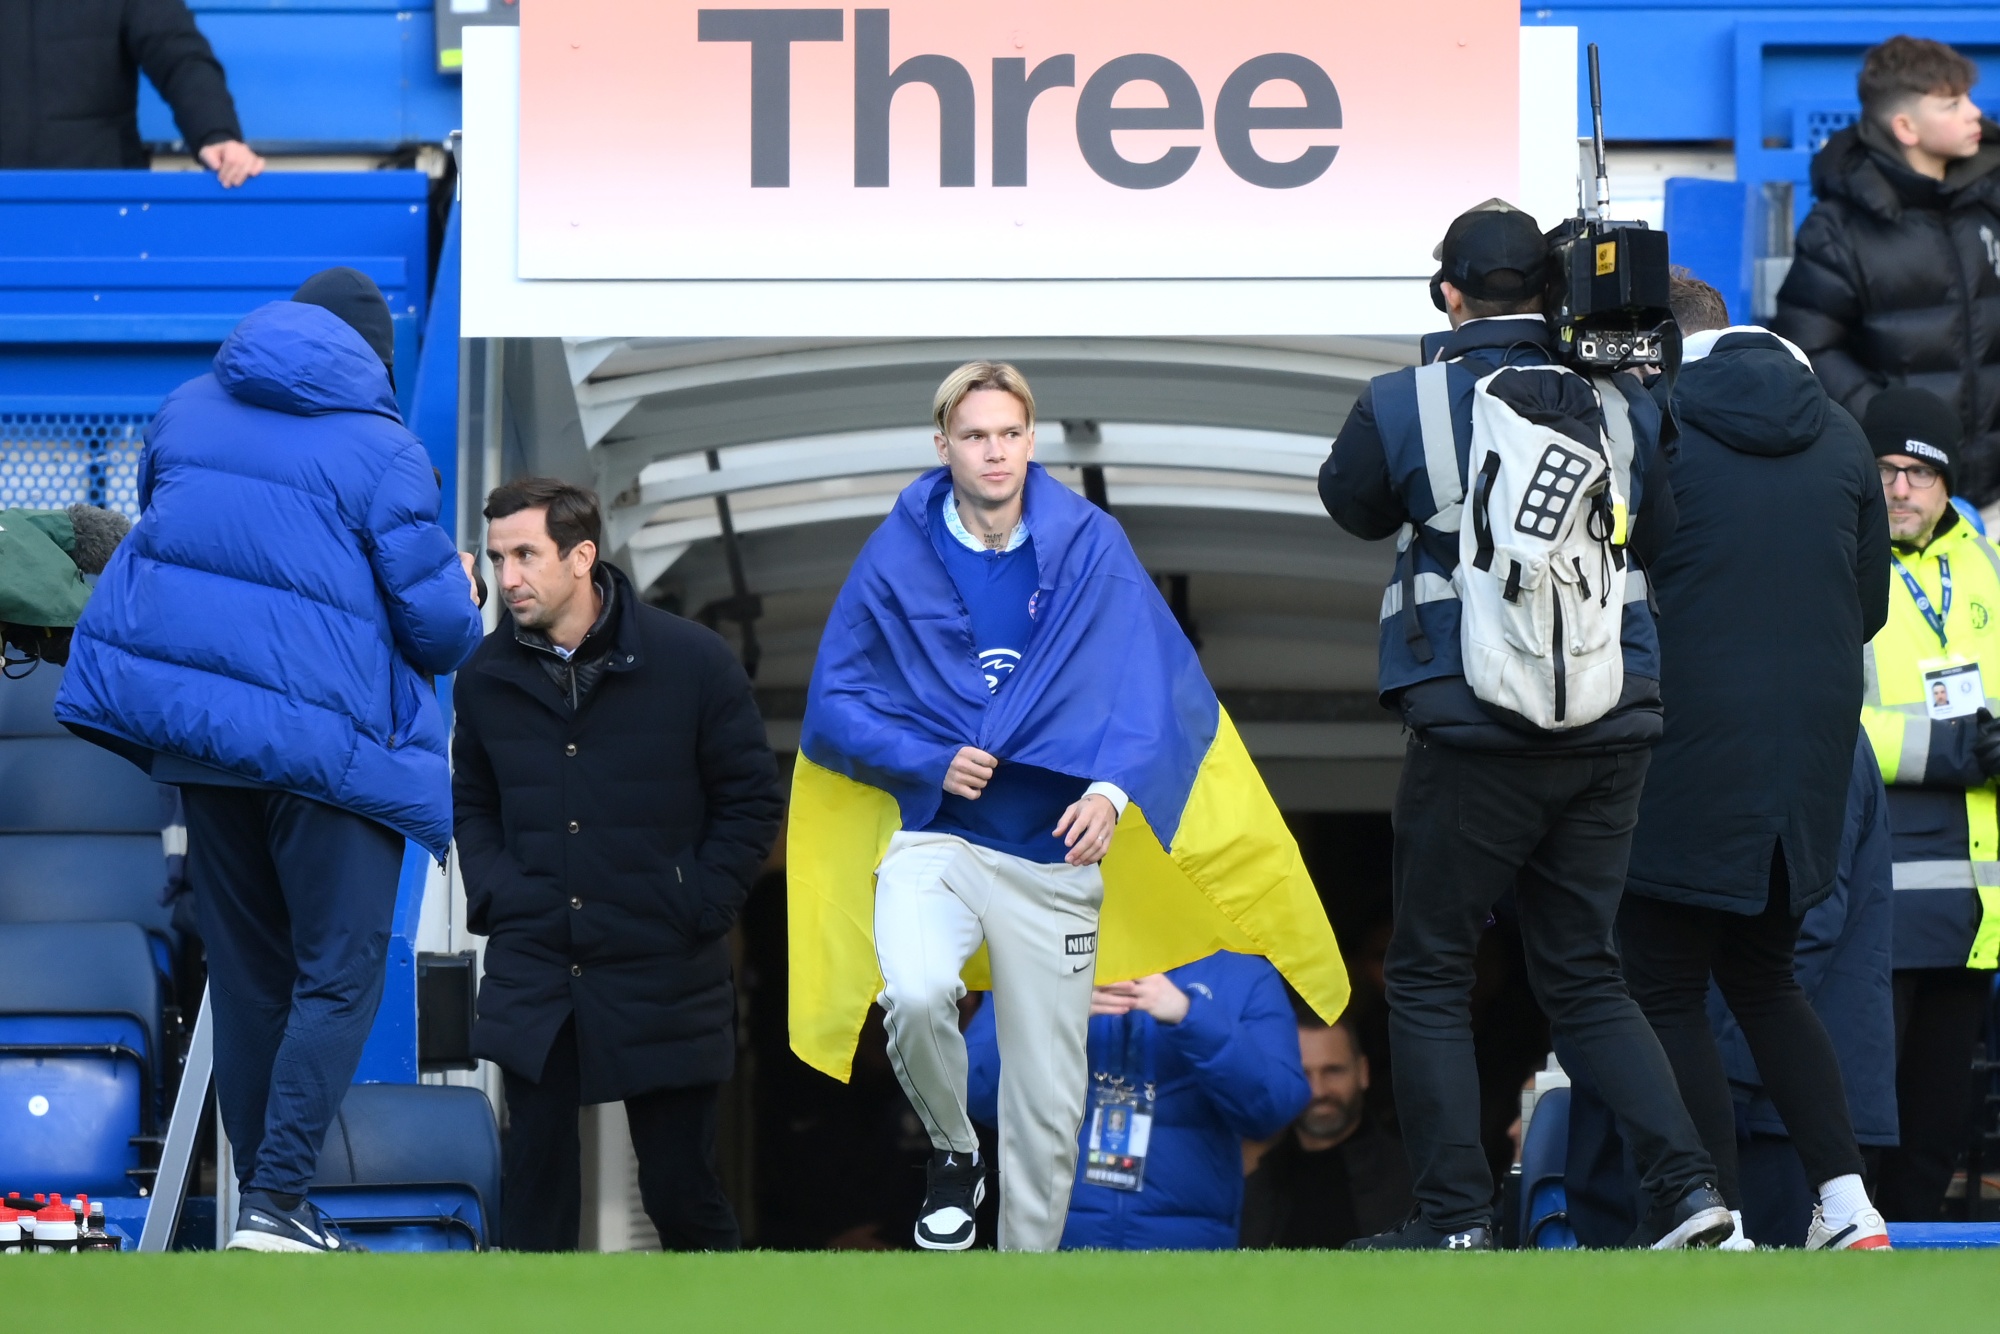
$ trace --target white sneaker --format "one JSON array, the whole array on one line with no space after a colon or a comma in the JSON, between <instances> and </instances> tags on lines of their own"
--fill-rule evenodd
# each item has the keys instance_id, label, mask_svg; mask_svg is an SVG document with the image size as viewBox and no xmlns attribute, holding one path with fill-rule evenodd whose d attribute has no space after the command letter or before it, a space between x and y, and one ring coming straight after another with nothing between
<instances>
[{"instance_id":1,"label":"white sneaker","mask_svg":"<svg viewBox=\"0 0 2000 1334\"><path fill-rule=\"evenodd\" d=\"M1870 1208L1855 1213L1840 1229L1832 1228L1824 1219L1822 1207L1815 1205L1806 1242L1807 1250L1846 1250L1850 1249L1879 1250L1892 1249L1885 1222L1877 1210Z\"/></svg>"}]
</instances>

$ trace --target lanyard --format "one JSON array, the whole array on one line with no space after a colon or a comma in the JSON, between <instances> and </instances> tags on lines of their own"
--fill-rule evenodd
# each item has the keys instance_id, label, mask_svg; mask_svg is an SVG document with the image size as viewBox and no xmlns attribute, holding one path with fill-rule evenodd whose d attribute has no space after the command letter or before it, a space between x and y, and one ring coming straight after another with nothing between
<instances>
[{"instance_id":1,"label":"lanyard","mask_svg":"<svg viewBox=\"0 0 2000 1334\"><path fill-rule=\"evenodd\" d=\"M1116 1036L1109 1040L1117 1044L1117 1070L1108 1069L1109 1061L1093 1055L1092 1064L1098 1081L1126 1087L1143 1088L1149 1093L1155 1085L1155 1051L1153 1026L1144 1015L1134 1012L1118 1017L1115 1023Z\"/></svg>"},{"instance_id":2,"label":"lanyard","mask_svg":"<svg viewBox=\"0 0 2000 1334\"><path fill-rule=\"evenodd\" d=\"M1947 647L1946 625L1952 605L1952 578L1948 558L1942 555L1938 557L1941 582L1940 606L1935 608L1918 582L1901 560L1891 555L1918 610L1939 640L1941 648Z\"/></svg>"}]
</instances>

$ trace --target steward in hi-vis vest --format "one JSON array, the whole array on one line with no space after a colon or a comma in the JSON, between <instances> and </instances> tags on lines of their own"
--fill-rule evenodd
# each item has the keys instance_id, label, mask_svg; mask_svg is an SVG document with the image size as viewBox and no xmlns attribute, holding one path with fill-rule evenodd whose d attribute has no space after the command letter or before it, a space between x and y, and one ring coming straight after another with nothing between
<instances>
[{"instance_id":1,"label":"steward in hi-vis vest","mask_svg":"<svg viewBox=\"0 0 2000 1334\"><path fill-rule=\"evenodd\" d=\"M2000 957L2000 821L1996 820L1995 772L2000 772L2000 724L1993 720L1989 699L2000 686L2000 555L1949 502L1949 446L1928 444L1915 430L1941 437L1938 427L1908 419L1910 400L1926 391L1886 391L1869 411L1869 434L1884 476L1894 538L1888 622L1867 647L1863 720L1888 785L1895 867L1897 967L1995 967Z\"/></svg>"},{"instance_id":2,"label":"steward in hi-vis vest","mask_svg":"<svg viewBox=\"0 0 2000 1334\"><path fill-rule=\"evenodd\" d=\"M2000 689L2000 556L1950 500L1959 464L1960 425L1955 410L1927 390L1886 388L1871 401L1863 424L1883 478L1893 553L1888 619L1865 653L1863 722L1883 772L1893 844L1894 970L1900 1146L1884 1151L1876 1198L1890 1221L1937 1218L1965 1135L1964 1110L1971 1095L1969 1053L1983 1029L1994 967L2000 962L2000 821L1996 821L1996 774L2000 774L2000 730L1991 693Z\"/></svg>"}]
</instances>

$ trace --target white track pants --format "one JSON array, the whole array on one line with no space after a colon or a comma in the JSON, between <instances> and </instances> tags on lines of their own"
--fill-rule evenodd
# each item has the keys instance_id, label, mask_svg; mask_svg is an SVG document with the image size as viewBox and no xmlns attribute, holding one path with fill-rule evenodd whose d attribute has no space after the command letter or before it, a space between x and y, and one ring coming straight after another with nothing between
<instances>
[{"instance_id":1,"label":"white track pants","mask_svg":"<svg viewBox=\"0 0 2000 1334\"><path fill-rule=\"evenodd\" d=\"M1002 1072L999 1096L1001 1204L998 1244L1005 1250L1055 1250L1063 1233L1088 1082L1087 1035L1103 883L1098 868L1034 863L941 833L896 833L877 873L875 931L890 1056L895 1072L938 1149L971 1153L978 1141L966 1109L968 1062L956 1005L966 992L959 973L984 939L991 959Z\"/></svg>"}]
</instances>

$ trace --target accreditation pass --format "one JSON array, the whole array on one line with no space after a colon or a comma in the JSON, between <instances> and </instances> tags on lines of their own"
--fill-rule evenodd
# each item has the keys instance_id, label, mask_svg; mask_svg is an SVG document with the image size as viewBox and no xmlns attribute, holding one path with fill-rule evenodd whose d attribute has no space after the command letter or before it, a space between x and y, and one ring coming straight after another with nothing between
<instances>
[{"instance_id":1,"label":"accreditation pass","mask_svg":"<svg viewBox=\"0 0 2000 1334\"><path fill-rule=\"evenodd\" d=\"M1929 718L1940 721L1972 716L1987 705L1979 665L1956 655L1922 661L1919 665L1923 673L1924 700Z\"/></svg>"}]
</instances>

